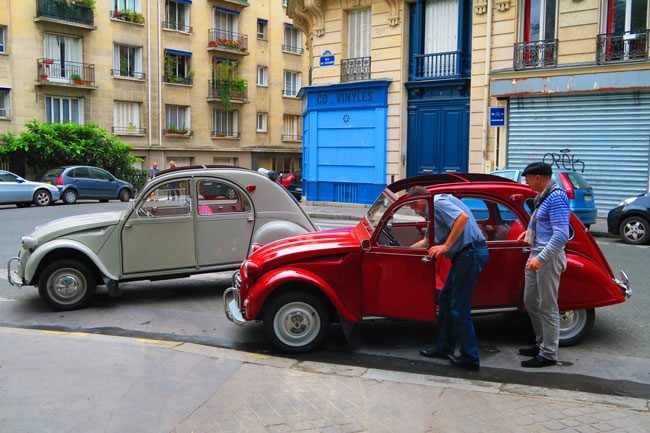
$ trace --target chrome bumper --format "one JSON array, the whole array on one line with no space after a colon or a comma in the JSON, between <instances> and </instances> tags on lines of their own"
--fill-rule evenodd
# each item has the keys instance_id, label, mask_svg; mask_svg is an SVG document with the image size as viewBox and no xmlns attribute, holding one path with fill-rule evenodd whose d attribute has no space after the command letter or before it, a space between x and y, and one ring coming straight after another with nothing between
<instances>
[{"instance_id":1,"label":"chrome bumper","mask_svg":"<svg viewBox=\"0 0 650 433\"><path fill-rule=\"evenodd\" d=\"M630 298L632 294L632 290L629 283L629 277L627 273L623 270L621 268L619 271L619 277L621 278L616 278L615 280L623 292L626 298Z\"/></svg>"},{"instance_id":2,"label":"chrome bumper","mask_svg":"<svg viewBox=\"0 0 650 433\"><path fill-rule=\"evenodd\" d=\"M223 297L223 304L226 316L229 320L238 325L243 326L245 321L241 312L239 304L239 289L234 287L230 287L224 292Z\"/></svg>"},{"instance_id":3,"label":"chrome bumper","mask_svg":"<svg viewBox=\"0 0 650 433\"><path fill-rule=\"evenodd\" d=\"M17 270L12 269L13 262L20 263L20 257L14 257L9 259L7 263L7 278L9 283L13 286L17 286L19 287L24 285L22 278L18 275ZM20 268L20 266L17 267Z\"/></svg>"}]
</instances>

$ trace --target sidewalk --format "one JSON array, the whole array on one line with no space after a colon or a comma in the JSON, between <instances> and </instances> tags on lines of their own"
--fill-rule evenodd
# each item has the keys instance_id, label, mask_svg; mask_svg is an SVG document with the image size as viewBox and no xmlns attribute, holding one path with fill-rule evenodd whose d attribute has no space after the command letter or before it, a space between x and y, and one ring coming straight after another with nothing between
<instances>
[{"instance_id":1,"label":"sidewalk","mask_svg":"<svg viewBox=\"0 0 650 433\"><path fill-rule=\"evenodd\" d=\"M310 202L302 200L301 205L312 219L330 219L358 221L367 211L370 206L357 204L326 202ZM591 226L590 230L595 237L618 237L607 232L607 222L605 218L599 218L596 223Z\"/></svg>"},{"instance_id":2,"label":"sidewalk","mask_svg":"<svg viewBox=\"0 0 650 433\"><path fill-rule=\"evenodd\" d=\"M650 401L500 383L310 362L186 343L87 334L0 328L0 365L2 372L0 379L0 431L9 433L60 432L66 431L116 433L307 432L437 432L441 433L574 432L648 432L650 423Z\"/></svg>"}]
</instances>

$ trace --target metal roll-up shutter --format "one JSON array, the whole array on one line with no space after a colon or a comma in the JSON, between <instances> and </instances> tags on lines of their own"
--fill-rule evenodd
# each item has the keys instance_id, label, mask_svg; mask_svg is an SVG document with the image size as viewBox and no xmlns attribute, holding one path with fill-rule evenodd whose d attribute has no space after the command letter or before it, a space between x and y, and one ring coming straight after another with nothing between
<instances>
[{"instance_id":1,"label":"metal roll-up shutter","mask_svg":"<svg viewBox=\"0 0 650 433\"><path fill-rule=\"evenodd\" d=\"M544 160L558 168L580 172L593 187L599 217L603 217L624 198L648 191L650 142L650 93L635 92L622 94L605 94L511 98L508 112L508 141L506 153L507 168L520 169L533 161Z\"/></svg>"}]
</instances>

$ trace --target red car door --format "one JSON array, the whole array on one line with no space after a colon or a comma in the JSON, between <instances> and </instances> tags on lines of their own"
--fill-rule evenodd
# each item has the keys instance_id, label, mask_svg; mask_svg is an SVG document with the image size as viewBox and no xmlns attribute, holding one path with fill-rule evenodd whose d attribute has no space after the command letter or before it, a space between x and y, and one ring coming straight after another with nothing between
<instances>
[{"instance_id":1,"label":"red car door","mask_svg":"<svg viewBox=\"0 0 650 433\"><path fill-rule=\"evenodd\" d=\"M363 315L431 321L435 320L435 270L433 262L423 262L422 258L426 256L426 247L413 247L413 244L430 234L428 220L430 200L422 200L426 202L425 208L419 216L411 207L412 202L407 202L390 211L379 224L371 240L370 250L365 253L362 266L363 294Z\"/></svg>"}]
</instances>

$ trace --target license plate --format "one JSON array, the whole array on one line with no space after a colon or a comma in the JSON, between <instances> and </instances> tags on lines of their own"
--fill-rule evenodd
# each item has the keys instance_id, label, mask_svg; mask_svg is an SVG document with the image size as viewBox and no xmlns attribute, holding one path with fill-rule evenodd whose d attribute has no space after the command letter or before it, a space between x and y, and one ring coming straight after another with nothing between
<instances>
[{"instance_id":1,"label":"license plate","mask_svg":"<svg viewBox=\"0 0 650 433\"><path fill-rule=\"evenodd\" d=\"M592 201L593 198L591 197L593 196L587 195L584 196L585 201Z\"/></svg>"},{"instance_id":2,"label":"license plate","mask_svg":"<svg viewBox=\"0 0 650 433\"><path fill-rule=\"evenodd\" d=\"M46 184L50 184L53 183L49 180L46 180L42 182Z\"/></svg>"}]
</instances>

